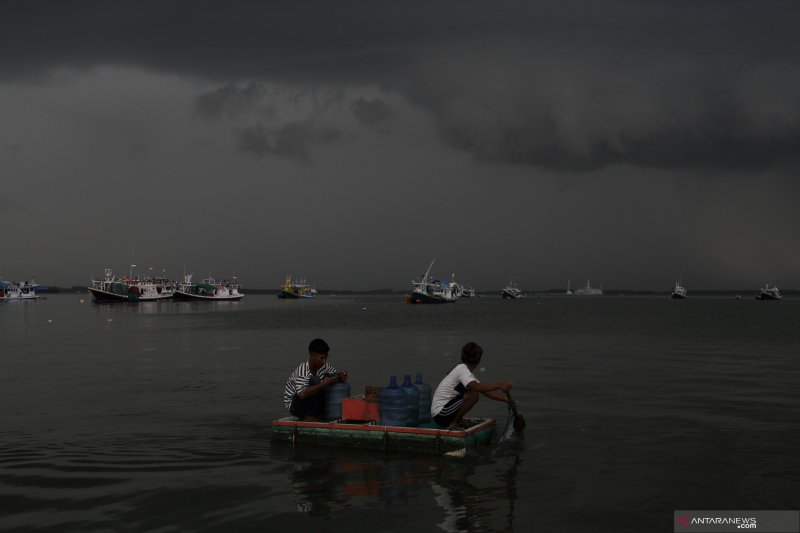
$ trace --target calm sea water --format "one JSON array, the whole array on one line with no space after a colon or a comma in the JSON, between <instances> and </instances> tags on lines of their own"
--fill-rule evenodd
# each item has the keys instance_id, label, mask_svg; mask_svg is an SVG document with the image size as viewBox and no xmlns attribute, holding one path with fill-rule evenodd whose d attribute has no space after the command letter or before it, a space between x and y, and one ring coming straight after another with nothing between
<instances>
[{"instance_id":1,"label":"calm sea water","mask_svg":"<svg viewBox=\"0 0 800 533\"><path fill-rule=\"evenodd\" d=\"M325 297L312 301L282 301L270 296L247 296L243 302L214 304L169 302L133 305L97 305L86 295L52 295L40 301L0 304L0 530L9 531L370 531L671 532L674 509L798 509L800 489L800 299L769 302L700 297L682 301L645 297L534 297L516 302L484 297L446 306L410 306L399 297ZM513 394L528 424L523 437L496 445L464 459L292 447L270 441L270 420L284 415L281 392L290 371L307 357L307 342L320 335L331 345L331 363L349 371L353 393L388 382L389 375L420 372L433 386L456 362L462 344L475 340L486 349L478 376L483 381L514 380ZM482 398L474 414L496 417L501 430L507 419L505 405Z\"/></svg>"}]
</instances>

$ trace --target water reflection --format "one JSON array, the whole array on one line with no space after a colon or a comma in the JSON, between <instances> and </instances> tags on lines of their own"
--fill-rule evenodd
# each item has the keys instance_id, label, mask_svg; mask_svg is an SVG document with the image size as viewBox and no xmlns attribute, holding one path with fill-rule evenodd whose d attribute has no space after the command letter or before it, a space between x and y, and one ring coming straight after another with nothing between
<instances>
[{"instance_id":1,"label":"water reflection","mask_svg":"<svg viewBox=\"0 0 800 533\"><path fill-rule=\"evenodd\" d=\"M242 301L188 301L168 300L145 302L107 302L90 299L84 299L85 303L91 304L98 314L105 315L110 315L114 314L123 315L193 314L207 312L223 312L241 309Z\"/></svg>"},{"instance_id":2,"label":"water reflection","mask_svg":"<svg viewBox=\"0 0 800 533\"><path fill-rule=\"evenodd\" d=\"M287 446L273 446L272 454L280 463L288 465L287 478L295 499L296 511L311 516L325 517L350 508L377 508L385 510L413 505L415 510L424 509L427 516L416 517L428 524L436 523L439 530L449 533L468 531L512 531L514 526L517 474L522 460L518 451L506 446L490 454L463 458L395 456L363 451L320 449L292 449Z\"/></svg>"}]
</instances>

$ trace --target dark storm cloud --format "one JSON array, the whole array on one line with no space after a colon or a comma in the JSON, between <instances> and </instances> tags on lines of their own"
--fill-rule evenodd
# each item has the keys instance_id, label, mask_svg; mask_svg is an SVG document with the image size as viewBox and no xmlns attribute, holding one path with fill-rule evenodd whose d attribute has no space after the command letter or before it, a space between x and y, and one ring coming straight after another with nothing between
<instances>
[{"instance_id":1,"label":"dark storm cloud","mask_svg":"<svg viewBox=\"0 0 800 533\"><path fill-rule=\"evenodd\" d=\"M229 83L213 91L195 96L195 110L198 116L205 119L218 119L224 117L234 117L251 112L254 106L258 105L263 99L267 91L265 87L261 84L251 82L241 87L233 83Z\"/></svg>"},{"instance_id":2,"label":"dark storm cloud","mask_svg":"<svg viewBox=\"0 0 800 533\"><path fill-rule=\"evenodd\" d=\"M583 171L619 164L659 168L732 169L797 163L800 152L800 87L797 66L800 55L800 39L796 39L800 6L797 2L616 0L567 0L559 2L402 2L389 8L378 2L168 2L43 2L6 5L0 27L0 79L40 76L57 67L88 68L99 64L129 65L199 77L226 83L220 89L198 96L194 106L199 116L210 119L239 115L262 98L260 82L376 86L399 93L435 117L444 141L483 160ZM246 152L309 157L309 144L316 137L302 121L269 133L260 126L240 129L239 146ZM386 116L377 100L359 100L351 110L362 123Z\"/></svg>"},{"instance_id":3,"label":"dark storm cloud","mask_svg":"<svg viewBox=\"0 0 800 533\"><path fill-rule=\"evenodd\" d=\"M273 130L268 129L260 123L236 131L237 145L241 151L258 156L273 155L290 157L306 162L308 161L314 145L331 143L337 140L341 135L339 131L329 128L319 128L308 122L296 121Z\"/></svg>"},{"instance_id":4,"label":"dark storm cloud","mask_svg":"<svg viewBox=\"0 0 800 533\"><path fill-rule=\"evenodd\" d=\"M677 58L652 49L614 58L616 50L597 50L566 60L539 53L520 55L513 43L480 56L459 57L460 52L448 53L421 63L399 89L435 116L444 140L483 159L569 170L593 170L616 164L663 168L759 169L776 164L797 163L800 156L800 69L787 65L768 66L740 65L714 57ZM483 72L486 77L475 79L474 71Z\"/></svg>"},{"instance_id":5,"label":"dark storm cloud","mask_svg":"<svg viewBox=\"0 0 800 533\"><path fill-rule=\"evenodd\" d=\"M351 103L351 110L361 125L372 126L390 120L393 115L392 107L385 101L379 98L371 99L359 98Z\"/></svg>"}]
</instances>

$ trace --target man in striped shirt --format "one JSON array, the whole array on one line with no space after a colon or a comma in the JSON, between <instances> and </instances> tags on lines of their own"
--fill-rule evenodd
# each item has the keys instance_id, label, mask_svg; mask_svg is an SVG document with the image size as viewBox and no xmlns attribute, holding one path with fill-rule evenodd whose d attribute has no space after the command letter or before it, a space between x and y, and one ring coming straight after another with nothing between
<instances>
[{"instance_id":1,"label":"man in striped shirt","mask_svg":"<svg viewBox=\"0 0 800 533\"><path fill-rule=\"evenodd\" d=\"M308 348L309 354L309 360L299 365L289 377L284 392L284 405L292 415L302 420L309 421L323 420L325 411L325 400L324 389L340 380L345 382L347 378L347 372L338 372L328 361L329 345L322 339L318 338L311 341Z\"/></svg>"}]
</instances>

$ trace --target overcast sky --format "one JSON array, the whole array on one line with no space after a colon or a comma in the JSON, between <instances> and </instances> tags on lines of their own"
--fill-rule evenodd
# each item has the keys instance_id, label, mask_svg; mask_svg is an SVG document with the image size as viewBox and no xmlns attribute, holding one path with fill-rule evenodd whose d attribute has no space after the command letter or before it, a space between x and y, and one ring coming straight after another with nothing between
<instances>
[{"instance_id":1,"label":"overcast sky","mask_svg":"<svg viewBox=\"0 0 800 533\"><path fill-rule=\"evenodd\" d=\"M295 2L234 2L5 2L0 17L0 224L0 271L6 280L34 277L44 285L85 284L107 266L126 273L132 252L140 274L152 268L178 278L184 272L238 277L246 287L277 288L286 274L304 275L320 289L407 288L435 257L434 274L455 277L482 290L498 290L510 280L533 290L584 284L615 288L668 290L678 274L689 288L758 288L767 280L800 289L800 186L800 2L609 0L402 2Z\"/></svg>"}]
</instances>

